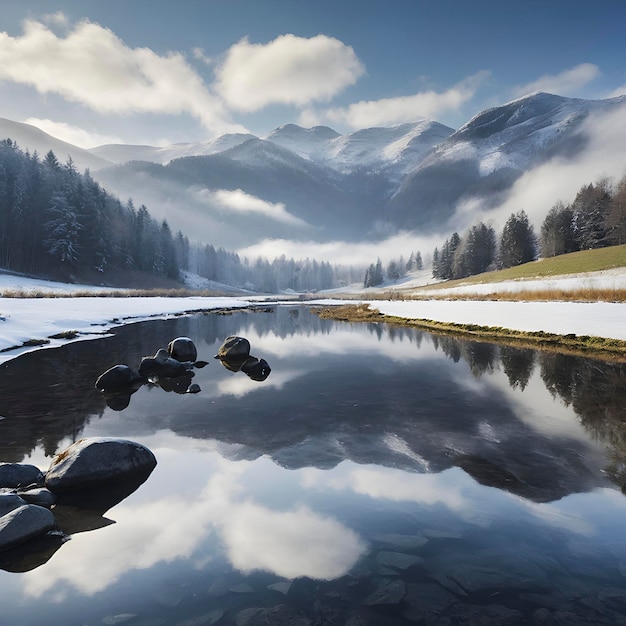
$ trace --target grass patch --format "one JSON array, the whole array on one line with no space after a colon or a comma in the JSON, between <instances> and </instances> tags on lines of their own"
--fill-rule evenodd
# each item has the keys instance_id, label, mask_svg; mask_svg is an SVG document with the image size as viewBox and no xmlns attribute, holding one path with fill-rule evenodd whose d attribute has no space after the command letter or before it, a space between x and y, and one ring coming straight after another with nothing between
<instances>
[{"instance_id":1,"label":"grass patch","mask_svg":"<svg viewBox=\"0 0 626 626\"><path fill-rule=\"evenodd\" d=\"M22 343L22 347L34 347L39 346L46 345L50 343L50 339L30 339L28 340L27 340Z\"/></svg>"},{"instance_id":2,"label":"grass patch","mask_svg":"<svg viewBox=\"0 0 626 626\"><path fill-rule=\"evenodd\" d=\"M67 330L69 331L64 331L50 336L50 339L65 339L69 340L74 339L79 335L79 332L75 330Z\"/></svg>"},{"instance_id":3,"label":"grass patch","mask_svg":"<svg viewBox=\"0 0 626 626\"><path fill-rule=\"evenodd\" d=\"M543 332L530 332L513 330L508 328L443 322L425 319L403 318L381 314L379 310L369 308L368 304L350 305L352 304L324 307L311 307L320 318L352 322L378 322L419 329L438 334L451 335L470 340L552 351L580 356L593 357L601 360L626 362L626 341L612 339L571 334L561 335Z\"/></svg>"},{"instance_id":4,"label":"grass patch","mask_svg":"<svg viewBox=\"0 0 626 626\"><path fill-rule=\"evenodd\" d=\"M576 252L530 262L514 267L480 274L468 277L420 287L419 290L434 290L465 285L495 283L510 280L517 280L552 277L626 267L626 245L603 248Z\"/></svg>"}]
</instances>

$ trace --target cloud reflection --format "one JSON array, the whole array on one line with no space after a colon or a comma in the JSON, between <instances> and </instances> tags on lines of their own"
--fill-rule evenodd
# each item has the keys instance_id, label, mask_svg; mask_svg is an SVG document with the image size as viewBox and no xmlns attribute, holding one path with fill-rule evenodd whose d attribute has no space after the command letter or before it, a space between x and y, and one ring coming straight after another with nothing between
<instances>
[{"instance_id":1,"label":"cloud reflection","mask_svg":"<svg viewBox=\"0 0 626 626\"><path fill-rule=\"evenodd\" d=\"M290 511L278 512L251 502L233 505L232 516L222 529L222 536L226 543L230 561L236 568L246 572L259 569L273 572L285 578L304 576L320 579L330 579L339 577L347 572L366 548L357 534L330 517L323 517L303 506Z\"/></svg>"},{"instance_id":2,"label":"cloud reflection","mask_svg":"<svg viewBox=\"0 0 626 626\"><path fill-rule=\"evenodd\" d=\"M158 432L151 447L160 460L150 482L106 514L117 523L93 532L74 535L55 557L54 566L46 565L24 574L23 591L26 597L37 598L46 594L61 603L76 590L86 595L92 595L107 588L131 571L147 569L159 563L187 559L210 564L206 551L212 535L222 544L233 567L245 572L261 569L287 578L303 576L321 579L331 579L345 574L365 551L366 546L356 533L331 517L321 515L302 504L282 511L255 502L245 484L262 476L271 484L281 470L266 458L255 461L232 461L222 457L210 446L199 446L199 441Z\"/></svg>"}]
</instances>

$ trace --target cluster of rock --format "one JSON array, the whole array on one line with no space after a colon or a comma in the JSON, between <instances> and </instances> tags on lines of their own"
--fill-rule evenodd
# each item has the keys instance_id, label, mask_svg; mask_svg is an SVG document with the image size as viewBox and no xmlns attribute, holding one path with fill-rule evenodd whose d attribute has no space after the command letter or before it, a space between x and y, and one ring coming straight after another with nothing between
<instances>
[{"instance_id":1,"label":"cluster of rock","mask_svg":"<svg viewBox=\"0 0 626 626\"><path fill-rule=\"evenodd\" d=\"M7 551L47 534L55 534L63 543L68 537L70 529L56 518L55 513L66 505L101 514L128 495L147 479L157 463L155 456L148 448L136 442L115 438L85 438L76 442L55 456L45 474L34 465L15 463L0 463L0 552Z\"/></svg>"},{"instance_id":2,"label":"cluster of rock","mask_svg":"<svg viewBox=\"0 0 626 626\"><path fill-rule=\"evenodd\" d=\"M205 367L208 363L204 361L197 361L197 350L193 341L187 337L179 337L171 340L166 349L158 349L154 355L142 357L137 371L125 364L119 364L110 368L100 375L95 383L96 388L102 392L109 407L115 410L122 410L128 406L132 394L145 384L152 384L161 386L165 391L174 391L178 393L200 393L200 386L191 382L194 375L193 369Z\"/></svg>"},{"instance_id":3,"label":"cluster of rock","mask_svg":"<svg viewBox=\"0 0 626 626\"><path fill-rule=\"evenodd\" d=\"M254 381L263 381L269 376L271 369L269 365L265 359L255 357L250 355L250 343L246 338L235 336L231 336L225 339L214 358L218 360L230 371L236 372L241 371Z\"/></svg>"},{"instance_id":4,"label":"cluster of rock","mask_svg":"<svg viewBox=\"0 0 626 626\"><path fill-rule=\"evenodd\" d=\"M115 365L100 375L95 383L96 388L102 392L109 407L115 410L122 410L128 406L132 394L145 384L157 385L166 391L173 391L177 393L197 393L201 391L200 386L191 382L194 375L194 368L202 368L209 364L205 361L197 360L197 350L193 341L187 337L178 337L169 342L167 349L159 348L153 356L143 356L137 370L123 364ZM264 381L269 375L271 369L267 361L250 355L250 343L245 337L230 336L225 339L214 358L219 360L229 370L235 372L242 371L254 381Z\"/></svg>"}]
</instances>

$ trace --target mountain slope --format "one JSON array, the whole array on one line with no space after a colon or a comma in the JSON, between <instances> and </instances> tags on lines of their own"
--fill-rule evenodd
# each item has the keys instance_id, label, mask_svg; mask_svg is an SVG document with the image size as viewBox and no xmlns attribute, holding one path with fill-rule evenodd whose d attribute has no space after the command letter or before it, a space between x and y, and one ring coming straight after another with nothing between
<instances>
[{"instance_id":1,"label":"mountain slope","mask_svg":"<svg viewBox=\"0 0 626 626\"><path fill-rule=\"evenodd\" d=\"M510 103L481 112L443 142L411 171L403 181L387 206L385 218L398 227L410 229L434 227L452 215L459 202L472 197L479 197L487 209L501 201L517 179L525 172L557 156L571 160L585 149L589 137L582 133L583 124L590 116L609 112L626 105L625 97L594 101L566 98L544 93L535 93Z\"/></svg>"},{"instance_id":2,"label":"mountain slope","mask_svg":"<svg viewBox=\"0 0 626 626\"><path fill-rule=\"evenodd\" d=\"M53 151L62 164L71 156L77 168L82 171L87 168L94 170L107 166L111 163L106 159L73 145L58 139L31 125L0 118L0 139L11 139L24 151L37 152L42 159L49 150Z\"/></svg>"}]
</instances>

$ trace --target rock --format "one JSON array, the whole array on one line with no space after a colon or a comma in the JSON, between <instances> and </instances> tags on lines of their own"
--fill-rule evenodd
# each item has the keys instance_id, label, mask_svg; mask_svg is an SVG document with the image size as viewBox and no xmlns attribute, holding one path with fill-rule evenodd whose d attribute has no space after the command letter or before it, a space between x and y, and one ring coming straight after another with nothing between
<instances>
[{"instance_id":1,"label":"rock","mask_svg":"<svg viewBox=\"0 0 626 626\"><path fill-rule=\"evenodd\" d=\"M0 463L0 488L12 488L23 487L32 484L40 484L44 475L39 468L29 464L11 463Z\"/></svg>"},{"instance_id":2,"label":"rock","mask_svg":"<svg viewBox=\"0 0 626 626\"><path fill-rule=\"evenodd\" d=\"M109 438L89 438L80 440L55 456L45 477L45 485L53 493L76 489L81 489L109 481L118 481L144 474L148 476L156 465L157 461L152 452L141 444L123 439Z\"/></svg>"},{"instance_id":3,"label":"rock","mask_svg":"<svg viewBox=\"0 0 626 626\"><path fill-rule=\"evenodd\" d=\"M0 517L1 517L14 510L18 508L27 504L27 502L18 495L11 493L4 493L0 495Z\"/></svg>"},{"instance_id":4,"label":"rock","mask_svg":"<svg viewBox=\"0 0 626 626\"><path fill-rule=\"evenodd\" d=\"M269 376L271 369L268 363L264 359L260 359L251 356L245 361L241 367L241 371L245 373L250 379L257 381L264 381Z\"/></svg>"},{"instance_id":5,"label":"rock","mask_svg":"<svg viewBox=\"0 0 626 626\"><path fill-rule=\"evenodd\" d=\"M222 360L231 361L235 362L239 361L243 362L249 357L250 349L250 342L245 338L234 336L229 336L223 342L214 358Z\"/></svg>"},{"instance_id":6,"label":"rock","mask_svg":"<svg viewBox=\"0 0 626 626\"><path fill-rule=\"evenodd\" d=\"M168 343L167 351L172 358L181 362L195 362L197 358L197 350L195 345L191 339L187 337L179 337Z\"/></svg>"},{"instance_id":7,"label":"rock","mask_svg":"<svg viewBox=\"0 0 626 626\"><path fill-rule=\"evenodd\" d=\"M103 392L118 392L124 390L128 390L134 386L143 382L139 374L126 365L120 364L112 367L107 370L99 376L95 383L95 388Z\"/></svg>"},{"instance_id":8,"label":"rock","mask_svg":"<svg viewBox=\"0 0 626 626\"><path fill-rule=\"evenodd\" d=\"M199 393L201 390L200 386L196 383L193 383L187 388L186 393L193 394Z\"/></svg>"},{"instance_id":9,"label":"rock","mask_svg":"<svg viewBox=\"0 0 626 626\"><path fill-rule=\"evenodd\" d=\"M48 508L52 507L57 501L57 497L50 491L44 487L40 487L23 491L19 490L18 494L23 500L30 504L34 504Z\"/></svg>"},{"instance_id":10,"label":"rock","mask_svg":"<svg viewBox=\"0 0 626 626\"><path fill-rule=\"evenodd\" d=\"M163 349L159 349L153 357L143 357L139 367L139 374L143 377L148 379L153 378L176 378L185 375L189 369L193 364L188 362L183 363L169 356L168 352Z\"/></svg>"},{"instance_id":11,"label":"rock","mask_svg":"<svg viewBox=\"0 0 626 626\"><path fill-rule=\"evenodd\" d=\"M55 524L55 520L51 511L40 506L28 504L13 510L0 518L0 550L4 550L25 542L33 538L46 533L53 528Z\"/></svg>"}]
</instances>

